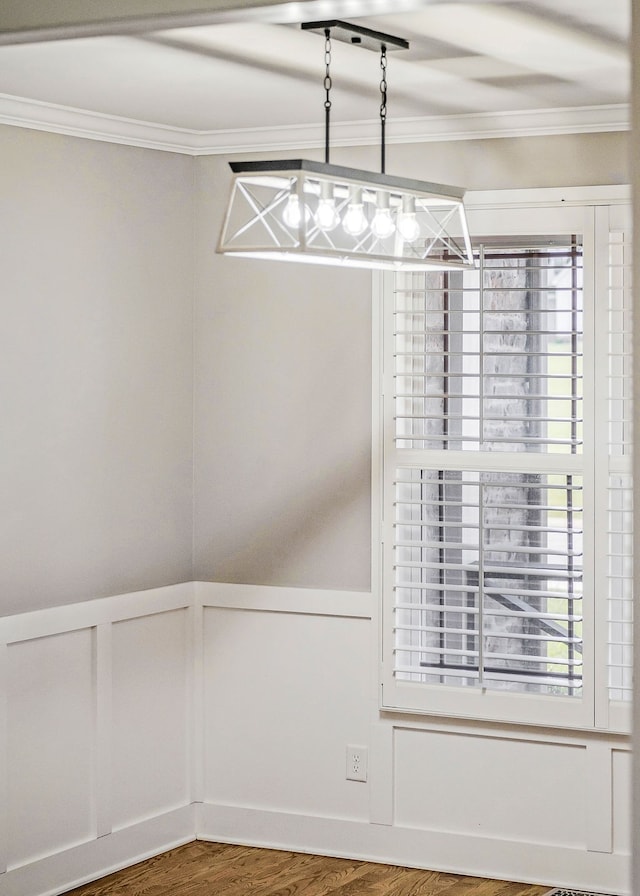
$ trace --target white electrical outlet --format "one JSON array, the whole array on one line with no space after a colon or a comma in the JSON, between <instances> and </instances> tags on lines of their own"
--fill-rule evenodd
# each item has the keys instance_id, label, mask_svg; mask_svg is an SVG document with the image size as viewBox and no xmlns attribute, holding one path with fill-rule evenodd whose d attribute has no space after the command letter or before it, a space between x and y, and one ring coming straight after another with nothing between
<instances>
[{"instance_id":1,"label":"white electrical outlet","mask_svg":"<svg viewBox=\"0 0 640 896\"><path fill-rule=\"evenodd\" d=\"M364 746L351 745L347 745L346 754L346 776L347 780L366 782L368 773L368 748Z\"/></svg>"}]
</instances>

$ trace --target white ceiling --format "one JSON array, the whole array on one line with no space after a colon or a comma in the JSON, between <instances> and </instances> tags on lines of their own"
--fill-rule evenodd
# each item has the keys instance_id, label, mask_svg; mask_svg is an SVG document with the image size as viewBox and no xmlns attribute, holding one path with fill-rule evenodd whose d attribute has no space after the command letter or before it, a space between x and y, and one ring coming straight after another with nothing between
<instances>
[{"instance_id":1,"label":"white ceiling","mask_svg":"<svg viewBox=\"0 0 640 896\"><path fill-rule=\"evenodd\" d=\"M255 145L319 144L324 120L324 42L290 21L280 24L244 16L244 20L188 27L132 33L0 45L0 122L74 132L114 139L132 137L126 142L163 141L200 151ZM630 0L425 0L411 4L418 9L379 16L349 17L351 22L409 39L411 49L388 54L389 137L469 136L470 131L507 132L527 127L546 132L614 129L628 125ZM380 70L378 54L334 40L332 60L332 118L338 143L377 139ZM381 8L365 2L357 8Z\"/></svg>"}]
</instances>

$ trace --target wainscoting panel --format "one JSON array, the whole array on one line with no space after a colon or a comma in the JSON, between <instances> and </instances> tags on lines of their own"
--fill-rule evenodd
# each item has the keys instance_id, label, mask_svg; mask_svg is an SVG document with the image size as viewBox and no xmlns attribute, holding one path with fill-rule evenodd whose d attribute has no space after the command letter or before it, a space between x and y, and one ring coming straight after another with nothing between
<instances>
[{"instance_id":1,"label":"wainscoting panel","mask_svg":"<svg viewBox=\"0 0 640 896\"><path fill-rule=\"evenodd\" d=\"M368 785L345 780L346 744L368 744L372 704L370 636L369 620L290 612L206 607L204 613L204 800L336 817L368 819Z\"/></svg>"},{"instance_id":2,"label":"wainscoting panel","mask_svg":"<svg viewBox=\"0 0 640 896\"><path fill-rule=\"evenodd\" d=\"M586 767L586 750L583 745L571 746L540 742L432 731L397 729L395 747L395 822L400 826L475 836L586 849L587 844L585 771Z\"/></svg>"},{"instance_id":3,"label":"wainscoting panel","mask_svg":"<svg viewBox=\"0 0 640 896\"><path fill-rule=\"evenodd\" d=\"M203 803L196 808L198 838L361 858L454 872L630 895L629 822L620 792L629 787L628 738L591 733L382 713L378 710L372 660L375 646L373 597L270 587L196 584L196 602L203 607L203 729L204 777ZM345 782L344 749L348 742L369 748L369 775L367 783ZM620 781L612 781L612 766Z\"/></svg>"},{"instance_id":4,"label":"wainscoting panel","mask_svg":"<svg viewBox=\"0 0 640 896\"><path fill-rule=\"evenodd\" d=\"M191 740L187 720L192 686L193 585L186 584L0 618L0 896L33 896L63 892L72 886L194 837L194 825L190 791Z\"/></svg>"},{"instance_id":5,"label":"wainscoting panel","mask_svg":"<svg viewBox=\"0 0 640 896\"><path fill-rule=\"evenodd\" d=\"M90 628L9 645L7 664L7 761L11 772L8 777L7 820L8 824L7 867L14 867L86 841L95 836L94 794L94 769L95 751L93 702L94 634Z\"/></svg>"},{"instance_id":6,"label":"wainscoting panel","mask_svg":"<svg viewBox=\"0 0 640 896\"><path fill-rule=\"evenodd\" d=\"M372 594L287 588L191 583L0 619L0 896L52 896L195 837L381 861L425 868L630 895L631 799L630 743L628 737L379 713L376 694L374 605ZM346 781L346 744L369 748L368 781Z\"/></svg>"},{"instance_id":7,"label":"wainscoting panel","mask_svg":"<svg viewBox=\"0 0 640 896\"><path fill-rule=\"evenodd\" d=\"M632 849L632 757L631 751L612 750L612 776L613 780L612 795L612 803L614 810L613 835L613 848L615 852L630 854Z\"/></svg>"},{"instance_id":8,"label":"wainscoting panel","mask_svg":"<svg viewBox=\"0 0 640 896\"><path fill-rule=\"evenodd\" d=\"M113 762L112 800L113 828L118 829L189 803L189 741L186 721L191 679L188 673L189 649L188 611L184 609L115 623L112 627L113 650L112 669L113 695Z\"/></svg>"}]
</instances>

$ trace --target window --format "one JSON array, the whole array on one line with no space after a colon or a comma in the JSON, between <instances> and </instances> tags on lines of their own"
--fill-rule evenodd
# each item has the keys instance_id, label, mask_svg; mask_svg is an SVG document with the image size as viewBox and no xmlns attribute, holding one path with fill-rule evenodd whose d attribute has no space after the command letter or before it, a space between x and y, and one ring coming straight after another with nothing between
<instances>
[{"instance_id":1,"label":"window","mask_svg":"<svg viewBox=\"0 0 640 896\"><path fill-rule=\"evenodd\" d=\"M394 275L385 279L382 324L383 457L381 487L383 603L382 706L388 708L577 726L624 727L624 712L617 707L630 697L631 557L629 238L624 206L575 206L469 209L477 270Z\"/></svg>"}]
</instances>

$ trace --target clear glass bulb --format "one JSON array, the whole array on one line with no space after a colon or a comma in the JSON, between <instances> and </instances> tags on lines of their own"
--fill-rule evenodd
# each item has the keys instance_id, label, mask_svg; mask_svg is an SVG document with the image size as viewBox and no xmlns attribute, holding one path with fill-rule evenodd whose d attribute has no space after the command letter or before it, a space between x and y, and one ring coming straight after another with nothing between
<instances>
[{"instance_id":1,"label":"clear glass bulb","mask_svg":"<svg viewBox=\"0 0 640 896\"><path fill-rule=\"evenodd\" d=\"M340 220L339 214L336 208L334 188L334 184L330 181L321 180L320 185L320 197L315 215L316 223L319 229L325 231L333 230L338 224Z\"/></svg>"},{"instance_id":2,"label":"clear glass bulb","mask_svg":"<svg viewBox=\"0 0 640 896\"><path fill-rule=\"evenodd\" d=\"M302 210L300 201L297 193L291 191L282 215L283 222L289 227L296 230L299 226L302 219Z\"/></svg>"},{"instance_id":3,"label":"clear glass bulb","mask_svg":"<svg viewBox=\"0 0 640 896\"><path fill-rule=\"evenodd\" d=\"M338 224L340 219L336 208L335 199L331 198L320 198L316 214L316 221L318 226L321 230L328 231L334 229Z\"/></svg>"},{"instance_id":4,"label":"clear glass bulb","mask_svg":"<svg viewBox=\"0 0 640 896\"><path fill-rule=\"evenodd\" d=\"M380 208L376 210L371 226L372 231L378 239L383 239L392 235L395 229L395 225L392 218L390 208Z\"/></svg>"},{"instance_id":5,"label":"clear glass bulb","mask_svg":"<svg viewBox=\"0 0 640 896\"><path fill-rule=\"evenodd\" d=\"M362 204L350 204L344 216L343 223L344 230L349 234L353 236L357 236L363 233L367 226L367 220Z\"/></svg>"},{"instance_id":6,"label":"clear glass bulb","mask_svg":"<svg viewBox=\"0 0 640 896\"><path fill-rule=\"evenodd\" d=\"M363 193L362 188L355 186L350 186L350 195L348 207L343 219L343 225L345 232L352 236L358 236L364 232L368 225L368 221L364 211L363 200Z\"/></svg>"},{"instance_id":7,"label":"clear glass bulb","mask_svg":"<svg viewBox=\"0 0 640 896\"><path fill-rule=\"evenodd\" d=\"M376 211L371 226L373 234L379 239L384 239L392 235L395 229L395 224L393 220L390 208L390 198L388 193L384 192L377 193Z\"/></svg>"},{"instance_id":8,"label":"clear glass bulb","mask_svg":"<svg viewBox=\"0 0 640 896\"><path fill-rule=\"evenodd\" d=\"M406 242L413 242L419 237L420 231L420 227L416 217L416 209L414 196L403 196L402 212L398 215L397 224L397 228L400 235Z\"/></svg>"},{"instance_id":9,"label":"clear glass bulb","mask_svg":"<svg viewBox=\"0 0 640 896\"><path fill-rule=\"evenodd\" d=\"M408 242L413 242L419 237L420 229L415 213L403 213L398 216L397 228L399 233L404 240Z\"/></svg>"}]
</instances>

